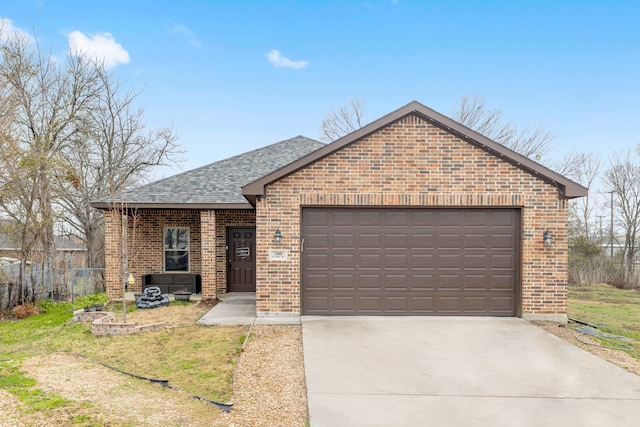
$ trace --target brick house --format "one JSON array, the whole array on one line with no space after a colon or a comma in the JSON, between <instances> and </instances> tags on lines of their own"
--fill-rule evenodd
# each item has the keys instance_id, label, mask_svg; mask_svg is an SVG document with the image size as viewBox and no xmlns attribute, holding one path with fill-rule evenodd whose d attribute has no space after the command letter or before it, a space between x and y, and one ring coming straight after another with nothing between
<instances>
[{"instance_id":1,"label":"brick house","mask_svg":"<svg viewBox=\"0 0 640 427\"><path fill-rule=\"evenodd\" d=\"M111 297L122 291L117 273L122 241L118 224L122 212L136 213L138 238L127 250L135 259L130 268L138 288L145 273L199 274L203 297L238 291L256 292L257 316L338 315L463 315L516 316L528 319L566 320L567 250L567 200L588 194L584 187L500 145L417 102L413 102L328 145L301 136L153 183L122 195L120 199L94 202L92 206L105 210L107 288Z\"/></svg>"}]
</instances>

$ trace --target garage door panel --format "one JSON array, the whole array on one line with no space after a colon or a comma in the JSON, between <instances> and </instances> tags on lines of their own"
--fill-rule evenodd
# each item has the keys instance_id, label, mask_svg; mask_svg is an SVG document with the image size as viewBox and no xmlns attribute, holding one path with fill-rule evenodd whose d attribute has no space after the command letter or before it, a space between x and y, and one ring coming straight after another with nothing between
<instances>
[{"instance_id":1,"label":"garage door panel","mask_svg":"<svg viewBox=\"0 0 640 427\"><path fill-rule=\"evenodd\" d=\"M332 297L330 306L334 312L338 313L342 312L347 313L351 313L357 310L356 303L356 298L352 296L346 295L344 296L334 296Z\"/></svg>"},{"instance_id":2,"label":"garage door panel","mask_svg":"<svg viewBox=\"0 0 640 427\"><path fill-rule=\"evenodd\" d=\"M378 296L370 296L360 295L358 298L358 306L359 310L362 314L373 313L380 313L383 309L382 301L382 297Z\"/></svg>"},{"instance_id":3,"label":"garage door panel","mask_svg":"<svg viewBox=\"0 0 640 427\"><path fill-rule=\"evenodd\" d=\"M308 246L316 249L317 250L328 250L330 246L332 246L329 242L330 236L325 233L314 233L312 234L307 234L305 238L305 242Z\"/></svg>"},{"instance_id":4,"label":"garage door panel","mask_svg":"<svg viewBox=\"0 0 640 427\"><path fill-rule=\"evenodd\" d=\"M312 211L307 211L305 214L305 221L308 226L318 226L326 228L329 224L329 220L330 214L327 210L314 210Z\"/></svg>"},{"instance_id":5,"label":"garage door panel","mask_svg":"<svg viewBox=\"0 0 640 427\"><path fill-rule=\"evenodd\" d=\"M393 253L386 253L384 255L382 267L386 269L401 269L406 271L408 266L408 255L405 253L401 253L397 254Z\"/></svg>"},{"instance_id":6,"label":"garage door panel","mask_svg":"<svg viewBox=\"0 0 640 427\"><path fill-rule=\"evenodd\" d=\"M355 267L355 253L331 253L330 267L337 269L344 268L349 268L351 269Z\"/></svg>"},{"instance_id":7,"label":"garage door panel","mask_svg":"<svg viewBox=\"0 0 640 427\"><path fill-rule=\"evenodd\" d=\"M387 227L396 227L405 228L408 221L408 212L403 210L397 210L385 212L384 217L384 225Z\"/></svg>"},{"instance_id":8,"label":"garage door panel","mask_svg":"<svg viewBox=\"0 0 640 427\"><path fill-rule=\"evenodd\" d=\"M370 210L365 212L358 212L358 225L361 227L373 226L377 228L381 224L383 220L382 216L382 212L375 210Z\"/></svg>"},{"instance_id":9,"label":"garage door panel","mask_svg":"<svg viewBox=\"0 0 640 427\"><path fill-rule=\"evenodd\" d=\"M381 265L381 259L382 255L379 253L364 253L357 255L357 265L357 269L370 269L372 268L379 269Z\"/></svg>"},{"instance_id":10,"label":"garage door panel","mask_svg":"<svg viewBox=\"0 0 640 427\"><path fill-rule=\"evenodd\" d=\"M498 275L496 274L491 277L490 285L490 289L495 290L503 290L511 291L513 288L513 283L515 279L513 274Z\"/></svg>"},{"instance_id":11,"label":"garage door panel","mask_svg":"<svg viewBox=\"0 0 640 427\"><path fill-rule=\"evenodd\" d=\"M315 275L310 273L307 277L307 288L314 291L328 291L329 289L330 279L328 274L323 274ZM333 281L330 282L333 283Z\"/></svg>"},{"instance_id":12,"label":"garage door panel","mask_svg":"<svg viewBox=\"0 0 640 427\"><path fill-rule=\"evenodd\" d=\"M400 291L404 292L410 290L409 284L411 283L406 274L388 274L385 275L384 288L390 291Z\"/></svg>"},{"instance_id":13,"label":"garage door panel","mask_svg":"<svg viewBox=\"0 0 640 427\"><path fill-rule=\"evenodd\" d=\"M382 289L386 286L386 281L384 281L380 274L360 274L358 277L357 289L362 292L369 291L378 291Z\"/></svg>"},{"instance_id":14,"label":"garage door panel","mask_svg":"<svg viewBox=\"0 0 640 427\"><path fill-rule=\"evenodd\" d=\"M330 300L328 296L321 296L315 295L313 296L306 296L305 299L307 310L314 312L318 314L330 314L331 310Z\"/></svg>"},{"instance_id":15,"label":"garage door panel","mask_svg":"<svg viewBox=\"0 0 640 427\"><path fill-rule=\"evenodd\" d=\"M511 270L515 268L516 260L515 256L510 253L505 254L495 254L491 255L490 262L490 268L496 270L502 269L506 269Z\"/></svg>"},{"instance_id":16,"label":"garage door panel","mask_svg":"<svg viewBox=\"0 0 640 427\"><path fill-rule=\"evenodd\" d=\"M406 295L399 296L393 296L385 297L383 303L384 312L389 313L405 314L410 312L410 298Z\"/></svg>"},{"instance_id":17,"label":"garage door panel","mask_svg":"<svg viewBox=\"0 0 640 427\"><path fill-rule=\"evenodd\" d=\"M434 307L434 298L430 296L413 296L411 299L411 313L418 314L424 314L422 315L432 314L435 312Z\"/></svg>"},{"instance_id":18,"label":"garage door panel","mask_svg":"<svg viewBox=\"0 0 640 427\"><path fill-rule=\"evenodd\" d=\"M347 290L352 291L356 289L356 276L353 274L340 274L337 272L329 276L330 282L325 290Z\"/></svg>"},{"instance_id":19,"label":"garage door panel","mask_svg":"<svg viewBox=\"0 0 640 427\"><path fill-rule=\"evenodd\" d=\"M382 246L382 235L379 233L374 233L367 232L363 233L359 233L358 240L357 248L360 250L374 249L379 251Z\"/></svg>"},{"instance_id":20,"label":"garage door panel","mask_svg":"<svg viewBox=\"0 0 640 427\"><path fill-rule=\"evenodd\" d=\"M349 249L353 250L355 243L355 235L352 233L336 233L326 239L327 242L331 242L332 249ZM305 238L305 245L311 248L320 249L314 246L316 242L313 240L307 241Z\"/></svg>"},{"instance_id":21,"label":"garage door panel","mask_svg":"<svg viewBox=\"0 0 640 427\"><path fill-rule=\"evenodd\" d=\"M518 275L519 210L511 209L428 209L304 208L303 212L302 237L305 242L302 254L302 306L304 314L362 314L475 315L515 316Z\"/></svg>"},{"instance_id":22,"label":"garage door panel","mask_svg":"<svg viewBox=\"0 0 640 427\"><path fill-rule=\"evenodd\" d=\"M492 234L490 237L490 247L494 249L501 249L511 251L515 250L516 243L514 237L511 235L500 233L502 234Z\"/></svg>"},{"instance_id":23,"label":"garage door panel","mask_svg":"<svg viewBox=\"0 0 640 427\"><path fill-rule=\"evenodd\" d=\"M420 232L416 232L408 235L408 239L407 248L414 250L433 250L433 248L437 247L437 236L433 233Z\"/></svg>"}]
</instances>

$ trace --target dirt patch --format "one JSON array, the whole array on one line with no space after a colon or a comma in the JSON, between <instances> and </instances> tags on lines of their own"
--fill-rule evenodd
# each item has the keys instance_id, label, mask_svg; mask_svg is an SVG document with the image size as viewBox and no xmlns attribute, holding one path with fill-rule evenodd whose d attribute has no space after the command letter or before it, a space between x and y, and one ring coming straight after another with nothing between
<instances>
[{"instance_id":1,"label":"dirt patch","mask_svg":"<svg viewBox=\"0 0 640 427\"><path fill-rule=\"evenodd\" d=\"M585 344L576 338L577 333L572 327L552 322L532 322L533 324L542 328L556 336L603 359L608 361L637 375L640 375L640 360L636 359L625 352L625 351L599 347ZM580 340L595 344L596 343L591 336L581 335Z\"/></svg>"},{"instance_id":2,"label":"dirt patch","mask_svg":"<svg viewBox=\"0 0 640 427\"><path fill-rule=\"evenodd\" d=\"M128 322L134 322L140 325L159 323L163 322L170 326L175 326L192 325L204 315L207 311L211 309L212 305L195 303L184 305L171 305L164 307L159 307L151 309L138 309L126 315ZM115 313L117 322L123 320L123 312L110 309L108 306L108 311ZM134 305L133 301L128 304Z\"/></svg>"},{"instance_id":3,"label":"dirt patch","mask_svg":"<svg viewBox=\"0 0 640 427\"><path fill-rule=\"evenodd\" d=\"M186 393L165 388L115 372L91 360L62 353L34 357L23 362L22 370L37 381L36 388L63 396L72 402L70 406L53 410L47 413L26 411L14 396L0 389L0 425L15 426L84 425L121 426L139 425L144 426L167 425L202 426L305 426L308 418L301 331L300 325L265 325L254 327L237 365L234 391L230 400L233 404L232 412L226 413L211 404L193 398ZM172 313L172 307L166 307L164 315L173 316L173 325L180 326L191 314L199 318L198 310L187 305ZM155 321L152 317L162 315L158 308L151 310L139 310L134 313L142 321ZM89 423L77 423L78 417L85 417Z\"/></svg>"},{"instance_id":4,"label":"dirt patch","mask_svg":"<svg viewBox=\"0 0 640 427\"><path fill-rule=\"evenodd\" d=\"M58 353L46 356L28 359L23 362L22 369L37 381L37 387L46 392L58 394L78 404L84 408L90 408L93 415L104 425L123 425L127 424L145 426L168 425L185 425L202 426L209 425L220 414L218 410L203 402L192 399L188 395L147 382L125 376L86 359ZM69 422L67 411L61 410L54 410L58 418L59 424L64 425Z\"/></svg>"}]
</instances>

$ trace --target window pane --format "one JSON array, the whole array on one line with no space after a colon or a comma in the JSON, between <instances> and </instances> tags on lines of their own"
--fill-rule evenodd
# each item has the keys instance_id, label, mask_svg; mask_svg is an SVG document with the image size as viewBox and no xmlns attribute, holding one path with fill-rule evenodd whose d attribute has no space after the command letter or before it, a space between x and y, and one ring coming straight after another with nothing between
<instances>
[{"instance_id":1,"label":"window pane","mask_svg":"<svg viewBox=\"0 0 640 427\"><path fill-rule=\"evenodd\" d=\"M189 228L167 228L164 232L164 249L175 249L188 250L189 246Z\"/></svg>"},{"instance_id":2,"label":"window pane","mask_svg":"<svg viewBox=\"0 0 640 427\"><path fill-rule=\"evenodd\" d=\"M180 229L176 229L176 236L177 248L185 250L187 250L189 246L189 230L186 228L178 228Z\"/></svg>"},{"instance_id":3,"label":"window pane","mask_svg":"<svg viewBox=\"0 0 640 427\"><path fill-rule=\"evenodd\" d=\"M165 271L188 271L189 261L189 256L188 251L166 251L165 256Z\"/></svg>"}]
</instances>

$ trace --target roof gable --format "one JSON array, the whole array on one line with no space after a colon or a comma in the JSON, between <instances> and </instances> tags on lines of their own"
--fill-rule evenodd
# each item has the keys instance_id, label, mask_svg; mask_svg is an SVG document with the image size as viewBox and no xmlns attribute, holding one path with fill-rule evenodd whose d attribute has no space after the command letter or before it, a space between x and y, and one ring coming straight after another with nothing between
<instances>
[{"instance_id":1,"label":"roof gable","mask_svg":"<svg viewBox=\"0 0 640 427\"><path fill-rule=\"evenodd\" d=\"M108 197L90 203L94 208L107 209L115 204L126 203L127 207L166 208L238 208L242 209L251 208L241 191L242 186L274 171L326 145L321 142L302 136L298 136L228 158L151 183L123 193L115 201Z\"/></svg>"},{"instance_id":2,"label":"roof gable","mask_svg":"<svg viewBox=\"0 0 640 427\"><path fill-rule=\"evenodd\" d=\"M242 190L245 197L254 205L256 198L264 195L266 186L314 163L344 148L409 115L413 114L471 144L476 146L525 171L556 186L562 197L567 199L586 196L588 190L579 184L512 150L417 102L414 101L357 130L325 146L320 149L262 177L244 186Z\"/></svg>"}]
</instances>

